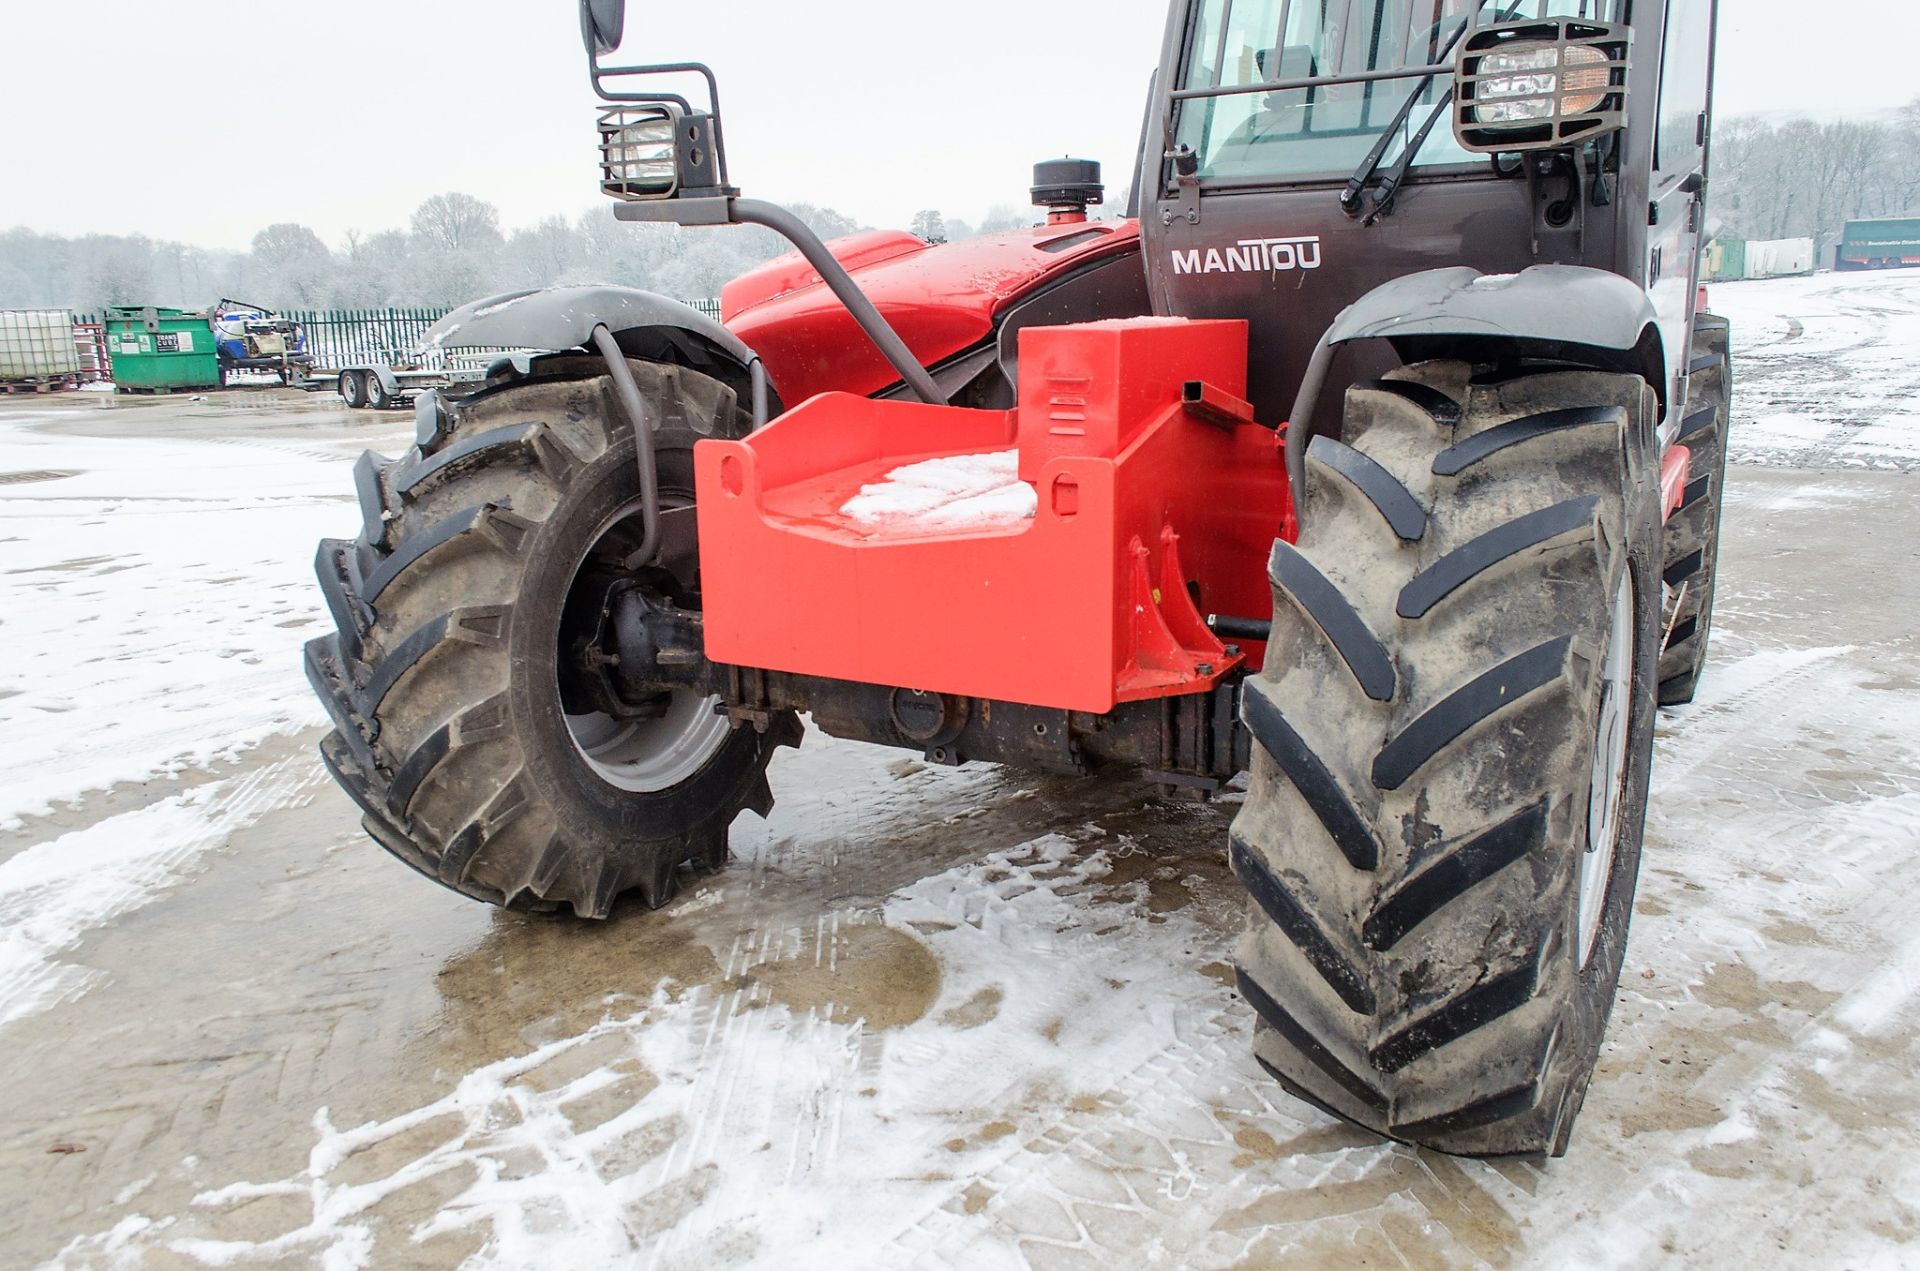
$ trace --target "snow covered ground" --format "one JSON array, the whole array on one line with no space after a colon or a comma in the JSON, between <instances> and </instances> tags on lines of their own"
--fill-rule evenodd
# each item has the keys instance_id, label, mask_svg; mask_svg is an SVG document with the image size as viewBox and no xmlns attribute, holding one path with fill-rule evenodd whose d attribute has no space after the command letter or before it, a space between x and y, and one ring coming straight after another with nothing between
<instances>
[{"instance_id":1,"label":"snow covered ground","mask_svg":"<svg viewBox=\"0 0 1920 1271\"><path fill-rule=\"evenodd\" d=\"M325 718L303 683L285 673L286 633L319 615L309 564L319 533L340 527L339 451L244 435L203 439L91 436L45 425L92 417L91 410L0 416L0 578L0 629L7 655L0 673L0 827L89 792L244 753L271 734L313 726Z\"/></svg>"},{"instance_id":2,"label":"snow covered ground","mask_svg":"<svg viewBox=\"0 0 1920 1271\"><path fill-rule=\"evenodd\" d=\"M89 977L53 957L88 931L141 905L191 871L196 859L273 805L285 765L253 768L175 792L177 777L254 755L267 738L316 726L325 716L286 665L287 643L320 613L305 560L318 533L339 521L339 465L345 452L245 434L189 440L135 435L91 435L62 425L105 417L91 400L83 410L0 413L0 828L18 831L31 821L40 841L0 861L0 1024L49 1006Z\"/></svg>"},{"instance_id":3,"label":"snow covered ground","mask_svg":"<svg viewBox=\"0 0 1920 1271\"><path fill-rule=\"evenodd\" d=\"M1737 463L1810 468L1849 468L1911 472L1920 469L1920 282L1912 270L1883 273L1826 273L1814 277L1716 285L1710 289L1713 308L1731 320L1737 362L1739 423L1730 457Z\"/></svg>"},{"instance_id":4,"label":"snow covered ground","mask_svg":"<svg viewBox=\"0 0 1920 1271\"><path fill-rule=\"evenodd\" d=\"M1642 894L1611 1039L1569 1157L1549 1164L1461 1162L1378 1143L1284 1097L1257 1069L1225 962L1242 906L1221 849L1230 808L1152 803L1136 788L982 769L947 770L817 736L775 765L776 814L736 830L734 865L657 915L624 911L602 928L495 914L421 881L367 842L311 754L319 716L298 673L297 650L321 620L308 566L314 539L356 524L347 466L362 445L399 449L407 424L276 393L32 412L0 408L0 869L0 1264L83 1267L232 1265L641 1267L1920 1266L1920 910L1920 661L1915 644L1920 275L1849 275L1715 288L1740 355L1726 569L1711 670L1698 705L1663 716Z\"/></svg>"}]
</instances>

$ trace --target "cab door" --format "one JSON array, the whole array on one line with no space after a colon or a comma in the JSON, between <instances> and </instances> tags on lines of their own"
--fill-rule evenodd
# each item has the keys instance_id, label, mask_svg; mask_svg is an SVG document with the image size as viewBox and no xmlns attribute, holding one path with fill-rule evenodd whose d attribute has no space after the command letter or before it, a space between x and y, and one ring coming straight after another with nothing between
<instances>
[{"instance_id":1,"label":"cab door","mask_svg":"<svg viewBox=\"0 0 1920 1271\"><path fill-rule=\"evenodd\" d=\"M1714 43L1718 0L1668 0L1661 36L1660 82L1649 211L1647 279L1652 302L1660 320L1673 403L1685 402L1685 375L1690 356L1694 300L1702 266ZM1669 416L1668 427L1677 428L1678 420Z\"/></svg>"}]
</instances>

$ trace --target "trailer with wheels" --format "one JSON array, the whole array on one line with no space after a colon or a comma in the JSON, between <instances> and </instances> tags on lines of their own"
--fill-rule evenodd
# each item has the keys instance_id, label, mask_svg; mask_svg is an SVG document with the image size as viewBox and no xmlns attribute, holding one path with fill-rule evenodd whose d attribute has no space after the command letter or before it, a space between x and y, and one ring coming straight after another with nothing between
<instances>
[{"instance_id":1,"label":"trailer with wheels","mask_svg":"<svg viewBox=\"0 0 1920 1271\"><path fill-rule=\"evenodd\" d=\"M345 367L312 385L317 389L334 388L349 408L385 409L409 403L419 395L432 390L452 400L475 390L485 381L485 371L475 367L441 370L401 368L380 364L360 364Z\"/></svg>"},{"instance_id":2,"label":"trailer with wheels","mask_svg":"<svg viewBox=\"0 0 1920 1271\"><path fill-rule=\"evenodd\" d=\"M1035 169L1044 226L941 246L886 232L822 244L794 215L733 185L712 73L701 67L606 66L625 26L620 0L582 0L581 21L600 110L601 184L623 221L773 228L797 249L726 287L723 323L641 290L586 286L499 297L449 313L433 334L543 352L493 364L465 401L428 400L405 453L360 460L358 533L320 544L316 571L337 629L307 646L305 669L334 722L321 753L377 842L430 880L493 905L606 919L622 896L662 906L691 872L722 868L734 818L771 810L767 765L812 726L951 764L982 761L1128 778L1203 798L1246 771L1249 791L1223 848L1249 897L1237 975L1260 1064L1291 1094L1383 1136L1466 1155L1565 1152L1600 1051L1632 915L1658 706L1688 700L1704 671L1720 539L1729 364L1727 323L1698 310L1716 5L1678 0L1376 5L1360 0L1173 0L1125 219L1088 220L1105 195L1096 164L1054 160ZM704 78L705 99L667 91L658 75Z\"/></svg>"}]
</instances>

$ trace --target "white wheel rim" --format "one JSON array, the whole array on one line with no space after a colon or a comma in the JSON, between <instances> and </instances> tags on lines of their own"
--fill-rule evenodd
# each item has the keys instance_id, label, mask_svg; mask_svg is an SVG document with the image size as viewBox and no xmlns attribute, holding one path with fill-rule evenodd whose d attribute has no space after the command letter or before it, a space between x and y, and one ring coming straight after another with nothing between
<instances>
[{"instance_id":1,"label":"white wheel rim","mask_svg":"<svg viewBox=\"0 0 1920 1271\"><path fill-rule=\"evenodd\" d=\"M673 688L665 710L655 718L624 722L601 712L562 716L577 752L599 778L615 788L634 793L654 793L673 788L697 774L725 745L732 730L728 719L716 711L720 698L684 688ZM637 515L638 499L609 517L593 536L575 569L576 576L587 555L621 522ZM678 502L663 498L663 510Z\"/></svg>"},{"instance_id":2,"label":"white wheel rim","mask_svg":"<svg viewBox=\"0 0 1920 1271\"><path fill-rule=\"evenodd\" d=\"M671 788L694 776L724 746L730 731L729 720L714 712L719 698L675 688L666 711L659 718L626 723L601 713L565 716L568 729L578 752L598 777L617 788L636 793L653 793Z\"/></svg>"},{"instance_id":3,"label":"white wheel rim","mask_svg":"<svg viewBox=\"0 0 1920 1271\"><path fill-rule=\"evenodd\" d=\"M1632 681L1635 640L1635 605L1630 571L1623 571L1612 606L1611 624L1601 671L1602 687L1590 783L1587 839L1579 873L1579 964L1583 970L1591 959L1602 927L1610 877L1617 848L1619 811L1623 801L1632 710Z\"/></svg>"}]
</instances>

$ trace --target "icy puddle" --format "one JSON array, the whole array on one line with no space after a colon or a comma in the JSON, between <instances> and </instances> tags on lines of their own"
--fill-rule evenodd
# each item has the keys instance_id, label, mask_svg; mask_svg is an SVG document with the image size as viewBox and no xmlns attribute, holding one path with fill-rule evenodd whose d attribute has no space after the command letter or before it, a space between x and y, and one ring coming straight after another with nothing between
<instances>
[{"instance_id":1,"label":"icy puddle","mask_svg":"<svg viewBox=\"0 0 1920 1271\"><path fill-rule=\"evenodd\" d=\"M275 809L310 800L318 786L310 763L303 759L279 761L237 777L210 782L25 849L0 862L0 1027L80 993L97 973L62 960L61 955L91 930L152 902L159 893L188 879L203 856Z\"/></svg>"}]
</instances>

